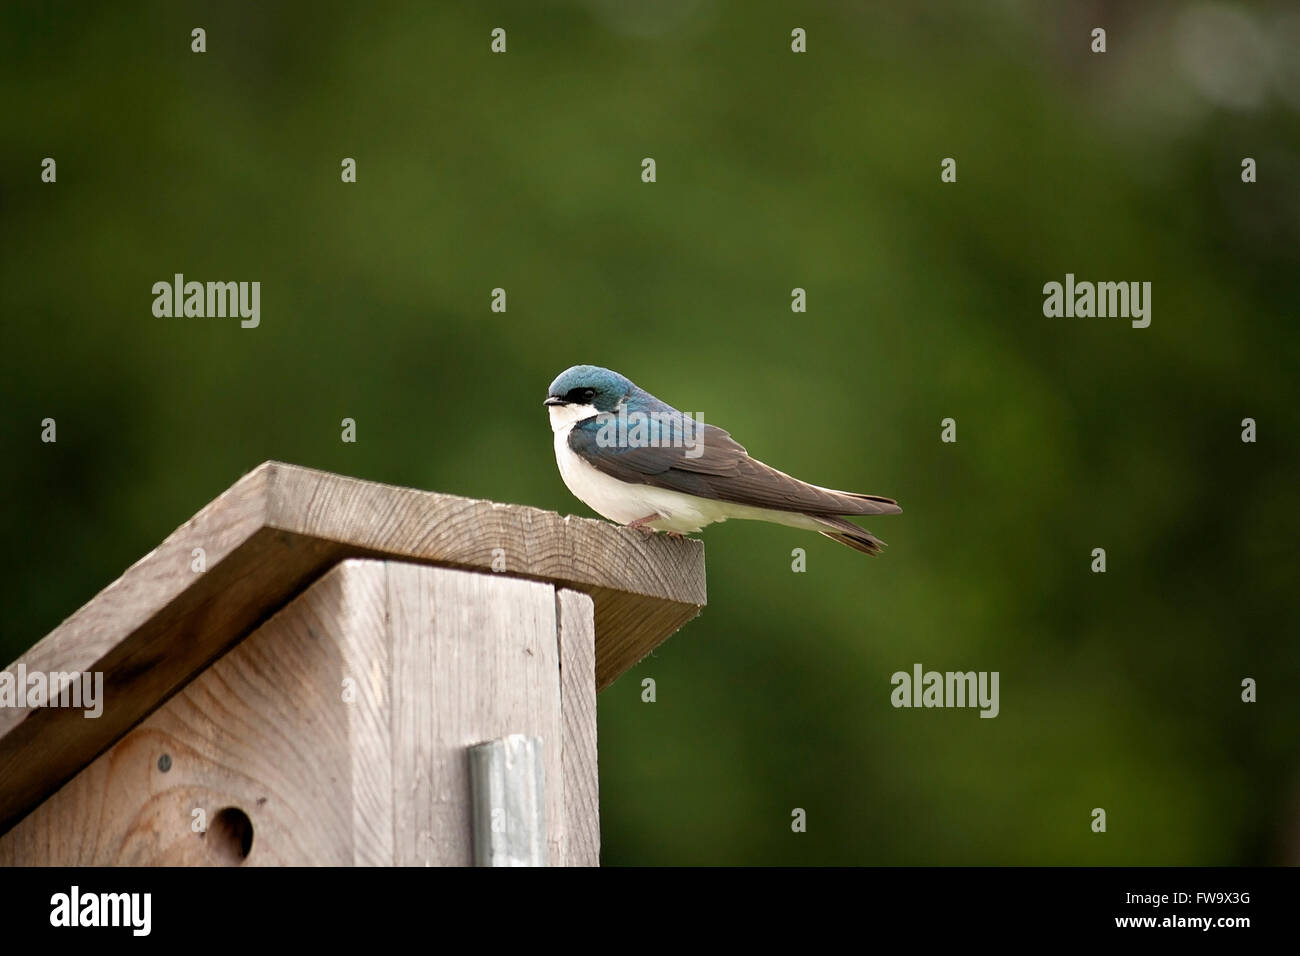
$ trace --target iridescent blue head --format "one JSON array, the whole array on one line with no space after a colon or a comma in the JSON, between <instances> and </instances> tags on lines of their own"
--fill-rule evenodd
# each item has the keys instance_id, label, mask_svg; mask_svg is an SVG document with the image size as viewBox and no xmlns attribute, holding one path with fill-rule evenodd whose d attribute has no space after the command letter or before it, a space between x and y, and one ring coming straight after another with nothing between
<instances>
[{"instance_id":1,"label":"iridescent blue head","mask_svg":"<svg viewBox=\"0 0 1300 956\"><path fill-rule=\"evenodd\" d=\"M611 412L637 388L633 382L618 373L602 367L587 365L578 365L565 370L550 385L544 404L553 409L567 409L574 413L594 408L596 412Z\"/></svg>"}]
</instances>

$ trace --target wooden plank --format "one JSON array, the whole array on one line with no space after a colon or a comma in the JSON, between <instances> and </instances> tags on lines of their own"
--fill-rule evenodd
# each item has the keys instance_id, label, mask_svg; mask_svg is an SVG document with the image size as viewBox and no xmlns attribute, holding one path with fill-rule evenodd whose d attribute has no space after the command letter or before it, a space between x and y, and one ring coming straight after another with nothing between
<instances>
[{"instance_id":1,"label":"wooden plank","mask_svg":"<svg viewBox=\"0 0 1300 956\"><path fill-rule=\"evenodd\" d=\"M494 550L500 548L506 574L540 580L593 594L600 623L602 603L619 601L622 606L606 619L620 626L603 664L605 673L625 672L698 612L706 602L703 545L698 540L650 536L612 524L528 508L388 486L297 467L274 464L268 470L266 520L270 526L315 539L339 542L367 556L385 556L481 570L493 570ZM598 642L598 660L607 653Z\"/></svg>"},{"instance_id":2,"label":"wooden plank","mask_svg":"<svg viewBox=\"0 0 1300 956\"><path fill-rule=\"evenodd\" d=\"M698 542L651 538L604 523L527 508L404 489L268 462L241 479L8 668L24 664L28 671L103 672L106 703L102 717L90 721L68 708L0 708L0 834L119 738L212 661L334 565L351 557L390 557L444 566L490 570L499 547L509 576L552 582L590 594L595 606L597 683L602 689L697 613L705 601L703 546ZM200 546L206 550L207 571L191 571L192 551Z\"/></svg>"},{"instance_id":3,"label":"wooden plank","mask_svg":"<svg viewBox=\"0 0 1300 956\"><path fill-rule=\"evenodd\" d=\"M468 747L515 733L540 737L544 743L545 778L562 782L559 668L553 588L540 582L447 569L390 563L388 582L393 689L394 789L397 797L395 841L398 865L472 865L473 857ZM554 865L563 865L563 787L546 787L548 855Z\"/></svg>"},{"instance_id":4,"label":"wooden plank","mask_svg":"<svg viewBox=\"0 0 1300 956\"><path fill-rule=\"evenodd\" d=\"M393 778L391 641L388 631L388 569L382 562L352 559L335 566L305 592L317 598L305 608L302 617L318 636L337 643L342 661L340 699L344 705L348 726L352 822L352 864L357 865L391 866L396 858Z\"/></svg>"},{"instance_id":5,"label":"wooden plank","mask_svg":"<svg viewBox=\"0 0 1300 956\"><path fill-rule=\"evenodd\" d=\"M558 587L556 591L557 634L559 645L563 734L562 761L564 777L565 866L598 866L600 847L599 794L595 665L595 636L592 598L585 594Z\"/></svg>"},{"instance_id":6,"label":"wooden plank","mask_svg":"<svg viewBox=\"0 0 1300 956\"><path fill-rule=\"evenodd\" d=\"M355 702L343 700L343 678L359 674L358 662L375 653L381 673L386 667L383 639L384 607L372 600L384 594L384 566L377 562L349 562L333 570L204 672L0 838L0 865L306 865L393 862L391 753L387 733L387 700L360 682ZM216 821L224 808L240 810L251 822L252 842L246 860L230 853ZM209 830L202 836L191 828L194 810L202 810Z\"/></svg>"},{"instance_id":7,"label":"wooden plank","mask_svg":"<svg viewBox=\"0 0 1300 956\"><path fill-rule=\"evenodd\" d=\"M395 562L350 559L332 570L241 642L0 838L0 865L215 865L239 861L249 865L469 865L473 856L468 748L517 731L540 739L545 778L546 855L555 866L565 861L565 814L559 652L554 588L541 582ZM219 852L220 842L191 831L192 811L201 808L210 824L225 807L238 809L251 822L252 846L245 860Z\"/></svg>"}]
</instances>

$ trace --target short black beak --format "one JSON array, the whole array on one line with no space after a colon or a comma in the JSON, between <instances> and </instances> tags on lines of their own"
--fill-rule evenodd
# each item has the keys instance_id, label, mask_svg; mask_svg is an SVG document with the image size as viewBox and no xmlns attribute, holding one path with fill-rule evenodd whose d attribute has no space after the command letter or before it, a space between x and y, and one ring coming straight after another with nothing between
<instances>
[{"instance_id":1,"label":"short black beak","mask_svg":"<svg viewBox=\"0 0 1300 956\"><path fill-rule=\"evenodd\" d=\"M563 398L552 396L548 396L544 402L544 406L563 406L568 404Z\"/></svg>"}]
</instances>

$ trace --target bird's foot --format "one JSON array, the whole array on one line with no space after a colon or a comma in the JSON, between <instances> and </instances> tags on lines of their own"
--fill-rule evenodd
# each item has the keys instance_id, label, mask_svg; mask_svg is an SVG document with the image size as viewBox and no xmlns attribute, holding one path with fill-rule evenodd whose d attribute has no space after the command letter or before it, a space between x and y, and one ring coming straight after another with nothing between
<instances>
[{"instance_id":1,"label":"bird's foot","mask_svg":"<svg viewBox=\"0 0 1300 956\"><path fill-rule=\"evenodd\" d=\"M657 513L653 513L628 523L625 527L635 529L645 534L648 537L655 535L655 530L646 526L651 522L662 519L664 517Z\"/></svg>"}]
</instances>

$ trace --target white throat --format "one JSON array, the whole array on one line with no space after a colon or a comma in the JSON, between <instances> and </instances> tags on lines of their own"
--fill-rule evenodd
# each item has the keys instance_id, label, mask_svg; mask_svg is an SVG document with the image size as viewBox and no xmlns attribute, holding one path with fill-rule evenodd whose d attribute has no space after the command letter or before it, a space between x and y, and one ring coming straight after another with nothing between
<instances>
[{"instance_id":1,"label":"white throat","mask_svg":"<svg viewBox=\"0 0 1300 956\"><path fill-rule=\"evenodd\" d=\"M578 422L600 414L599 409L592 405L574 405L554 405L548 406L550 421L553 432L558 433L562 431L566 431Z\"/></svg>"}]
</instances>

